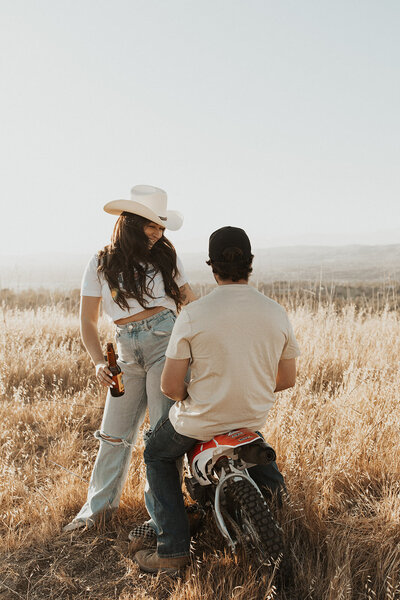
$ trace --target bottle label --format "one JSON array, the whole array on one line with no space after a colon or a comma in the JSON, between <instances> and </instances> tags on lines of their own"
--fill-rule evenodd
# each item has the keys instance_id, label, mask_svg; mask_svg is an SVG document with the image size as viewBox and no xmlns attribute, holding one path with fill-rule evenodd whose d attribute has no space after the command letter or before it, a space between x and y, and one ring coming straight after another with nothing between
<instances>
[{"instance_id":1,"label":"bottle label","mask_svg":"<svg viewBox=\"0 0 400 600\"><path fill-rule=\"evenodd\" d=\"M115 389L121 392L124 392L124 385L122 375L122 373L118 373L117 375L113 376L113 378L116 384L114 387L115 387Z\"/></svg>"}]
</instances>

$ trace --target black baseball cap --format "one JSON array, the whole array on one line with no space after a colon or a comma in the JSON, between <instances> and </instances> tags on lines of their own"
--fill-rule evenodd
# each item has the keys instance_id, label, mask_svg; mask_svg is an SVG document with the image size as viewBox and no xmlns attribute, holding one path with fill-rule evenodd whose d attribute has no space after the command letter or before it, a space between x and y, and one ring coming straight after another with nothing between
<instances>
[{"instance_id":1,"label":"black baseball cap","mask_svg":"<svg viewBox=\"0 0 400 600\"><path fill-rule=\"evenodd\" d=\"M239 248L243 254L243 259L252 260L251 246L249 238L243 229L230 226L225 226L212 233L209 239L209 257L212 262L224 262L225 260L222 252L228 248Z\"/></svg>"}]
</instances>

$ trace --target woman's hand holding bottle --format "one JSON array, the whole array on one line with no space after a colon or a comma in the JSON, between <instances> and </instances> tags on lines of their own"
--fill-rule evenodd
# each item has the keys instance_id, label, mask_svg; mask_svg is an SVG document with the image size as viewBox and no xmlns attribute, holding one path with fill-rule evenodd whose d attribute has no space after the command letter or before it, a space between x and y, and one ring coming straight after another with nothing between
<instances>
[{"instance_id":1,"label":"woman's hand holding bottle","mask_svg":"<svg viewBox=\"0 0 400 600\"><path fill-rule=\"evenodd\" d=\"M124 395L125 390L122 375L123 374L121 369L117 363L117 357L115 353L114 348L112 343L107 343L107 356L108 368L112 376L112 381L113 385L111 387L110 392L113 397L119 397Z\"/></svg>"},{"instance_id":2,"label":"woman's hand holding bottle","mask_svg":"<svg viewBox=\"0 0 400 600\"><path fill-rule=\"evenodd\" d=\"M115 385L114 380L113 382L112 374L106 362L102 362L95 365L96 373L96 378L98 382L102 385L106 387L111 387Z\"/></svg>"}]
</instances>

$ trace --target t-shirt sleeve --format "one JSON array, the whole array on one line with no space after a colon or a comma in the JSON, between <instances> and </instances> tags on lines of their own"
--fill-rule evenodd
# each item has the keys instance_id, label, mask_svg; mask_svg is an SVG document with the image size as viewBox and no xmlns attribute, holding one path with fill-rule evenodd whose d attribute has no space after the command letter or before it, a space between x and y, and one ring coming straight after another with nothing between
<instances>
[{"instance_id":1,"label":"t-shirt sleeve","mask_svg":"<svg viewBox=\"0 0 400 600\"><path fill-rule=\"evenodd\" d=\"M169 358L176 359L184 359L191 358L191 350L190 346L191 330L190 320L186 310L182 309L175 322L165 355Z\"/></svg>"},{"instance_id":2,"label":"t-shirt sleeve","mask_svg":"<svg viewBox=\"0 0 400 600\"><path fill-rule=\"evenodd\" d=\"M98 260L97 254L95 254L88 263L86 267L82 278L81 289L81 296L102 297L101 283L97 272Z\"/></svg>"},{"instance_id":3,"label":"t-shirt sleeve","mask_svg":"<svg viewBox=\"0 0 400 600\"><path fill-rule=\"evenodd\" d=\"M286 341L282 352L281 359L290 359L298 357L301 353L291 324L285 312L286 318L286 331L285 333Z\"/></svg>"},{"instance_id":4,"label":"t-shirt sleeve","mask_svg":"<svg viewBox=\"0 0 400 600\"><path fill-rule=\"evenodd\" d=\"M178 287L182 287L184 284L188 282L188 280L185 273L183 265L178 256L177 259L177 269L178 271L175 280L178 286Z\"/></svg>"}]
</instances>

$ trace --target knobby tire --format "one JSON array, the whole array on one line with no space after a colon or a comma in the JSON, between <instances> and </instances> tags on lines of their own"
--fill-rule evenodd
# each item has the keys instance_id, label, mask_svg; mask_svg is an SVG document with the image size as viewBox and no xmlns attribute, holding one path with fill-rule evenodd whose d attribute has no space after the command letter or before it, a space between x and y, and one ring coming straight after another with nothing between
<instances>
[{"instance_id":1,"label":"knobby tire","mask_svg":"<svg viewBox=\"0 0 400 600\"><path fill-rule=\"evenodd\" d=\"M229 482L226 492L229 513L238 526L241 533L238 542L250 559L255 559L260 563L270 560L277 565L283 554L283 546L282 531L272 515L266 502L254 486L248 480L242 479Z\"/></svg>"}]
</instances>

